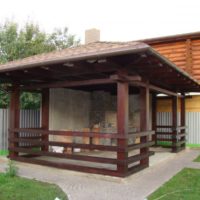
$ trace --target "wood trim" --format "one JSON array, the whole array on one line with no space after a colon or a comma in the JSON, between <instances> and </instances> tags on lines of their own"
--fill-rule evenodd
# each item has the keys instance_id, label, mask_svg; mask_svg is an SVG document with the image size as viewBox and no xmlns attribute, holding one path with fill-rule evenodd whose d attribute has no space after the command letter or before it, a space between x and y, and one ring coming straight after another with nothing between
<instances>
[{"instance_id":1,"label":"wood trim","mask_svg":"<svg viewBox=\"0 0 200 200\"><path fill-rule=\"evenodd\" d=\"M186 130L184 129L186 129L185 125L186 121L185 123L186 119L186 108L185 101L185 97L184 94L180 101L180 119L181 117L180 122L181 126L182 126L180 130L181 130L181 134L178 135L183 135L183 137L181 137L181 141L185 141L186 139L185 135L184 135ZM185 148L186 144L184 143L180 145L182 146L181 147Z\"/></svg>"},{"instance_id":2,"label":"wood trim","mask_svg":"<svg viewBox=\"0 0 200 200\"><path fill-rule=\"evenodd\" d=\"M157 120L157 98L156 93L153 93L152 96L152 130L156 130ZM156 136L157 133L155 132L156 133L152 136L152 140L155 141L155 145L157 145Z\"/></svg>"},{"instance_id":3,"label":"wood trim","mask_svg":"<svg viewBox=\"0 0 200 200\"><path fill-rule=\"evenodd\" d=\"M116 82L116 81L109 78L105 78L107 79L94 79L78 81L59 81L51 83L43 84L37 84L29 86L26 86L22 87L22 90L32 90L36 89L53 88L58 88L67 87L71 88L81 86L99 85L100 85L117 83Z\"/></svg>"},{"instance_id":4,"label":"wood trim","mask_svg":"<svg viewBox=\"0 0 200 200\"><path fill-rule=\"evenodd\" d=\"M107 138L116 139L125 139L138 137L155 134L155 131L149 130L150 131L134 132L130 132L126 135L123 135L115 133L106 133L100 132L102 133L93 132L89 132L71 131L62 131L46 130L39 128L17 128L15 129L9 129L9 131L19 132L23 132L30 133L38 134L39 136L33 136L33 139L35 138L41 138L40 134L41 135L57 135L68 136L87 137ZM30 138L32 139L31 137L24 137L25 138ZM20 137L20 138L24 138L22 137Z\"/></svg>"},{"instance_id":5,"label":"wood trim","mask_svg":"<svg viewBox=\"0 0 200 200\"><path fill-rule=\"evenodd\" d=\"M34 164L37 164L47 166L54 167L62 169L66 169L76 171L89 173L98 174L114 176L121 177L125 177L125 175L120 173L115 170L111 170L103 168L88 167L79 165L68 164L64 163L58 163L49 161L33 159L34 158L17 157L11 157L12 160Z\"/></svg>"},{"instance_id":6,"label":"wood trim","mask_svg":"<svg viewBox=\"0 0 200 200\"><path fill-rule=\"evenodd\" d=\"M147 136L154 135L155 133L155 131L144 131L142 132L132 132L128 134L128 138L133 138Z\"/></svg>"},{"instance_id":7,"label":"wood trim","mask_svg":"<svg viewBox=\"0 0 200 200\"><path fill-rule=\"evenodd\" d=\"M15 84L11 92L10 107L10 121L9 128L12 129L19 128L20 122L20 94L19 85ZM13 132L9 132L9 137L18 138L19 136L18 132L11 131ZM9 157L14 157L18 156L18 153L13 151L9 151ZM14 148L17 147L17 144L13 142L9 141L9 146L10 148Z\"/></svg>"},{"instance_id":8,"label":"wood trim","mask_svg":"<svg viewBox=\"0 0 200 200\"><path fill-rule=\"evenodd\" d=\"M148 167L148 165L144 165L146 164L142 165L138 164L138 165L128 168L128 171L126 175L128 176L129 175L135 173L144 169Z\"/></svg>"},{"instance_id":9,"label":"wood trim","mask_svg":"<svg viewBox=\"0 0 200 200\"><path fill-rule=\"evenodd\" d=\"M125 146L116 146L102 145L84 144L72 143L60 142L48 141L50 142L37 140L29 139L11 138L10 137L9 141L17 143L22 142L35 145L39 145L58 146L64 147L79 148L84 149L97 150L106 151L121 152L125 152L128 150L123 147Z\"/></svg>"},{"instance_id":10,"label":"wood trim","mask_svg":"<svg viewBox=\"0 0 200 200\"><path fill-rule=\"evenodd\" d=\"M122 135L125 137L127 137L128 133L128 129L129 113L129 84L126 82L118 82L117 85L117 126L118 134ZM127 160L128 158L128 154L127 147L128 143L127 139L118 139L117 143L118 147L121 146L123 147L125 151L123 152L117 152L117 159L120 160ZM117 171L122 174L126 174L128 169L128 165L126 164L118 164L117 167Z\"/></svg>"},{"instance_id":11,"label":"wood trim","mask_svg":"<svg viewBox=\"0 0 200 200\"><path fill-rule=\"evenodd\" d=\"M150 152L149 153L141 155L139 154L132 156L128 157L128 162L129 164L142 160L140 159L144 159L152 155L154 153Z\"/></svg>"},{"instance_id":12,"label":"wood trim","mask_svg":"<svg viewBox=\"0 0 200 200\"><path fill-rule=\"evenodd\" d=\"M38 128L34 129L36 128L19 128L15 129L9 129L9 131L22 132L32 133L42 135L54 135L69 136L86 137L91 137L106 138L121 139L125 139L128 137L123 135L115 133L106 133L100 132L102 133L93 132L89 132L71 131L62 131L50 130L46 130ZM140 134L140 132L136 132L139 134Z\"/></svg>"},{"instance_id":13,"label":"wood trim","mask_svg":"<svg viewBox=\"0 0 200 200\"><path fill-rule=\"evenodd\" d=\"M147 87L152 91L158 92L171 96L181 96L175 92L165 89L159 87L151 84L149 84L142 82L136 81L132 81L134 82L130 82L130 85L137 87L142 87L147 88Z\"/></svg>"},{"instance_id":14,"label":"wood trim","mask_svg":"<svg viewBox=\"0 0 200 200\"><path fill-rule=\"evenodd\" d=\"M149 95L149 87L143 88L144 87L140 88L140 131L145 131L149 129L149 124L148 126L149 120L149 103L150 99ZM148 146L144 146L144 147L140 149L140 155L147 154L149 153L149 149ZM148 144L148 136L144 136L140 138L141 143L145 145L146 144ZM145 158L140 161L140 165L149 165L149 158Z\"/></svg>"},{"instance_id":15,"label":"wood trim","mask_svg":"<svg viewBox=\"0 0 200 200\"><path fill-rule=\"evenodd\" d=\"M11 148L11 150L13 150L17 152L26 153L35 155L44 156L48 156L58 158L64 158L68 159L84 161L100 163L116 164L118 163L125 162L112 158L105 158L92 156L78 155L73 154L59 153L52 152L40 151L37 152L32 150L33 149L19 148Z\"/></svg>"},{"instance_id":16,"label":"wood trim","mask_svg":"<svg viewBox=\"0 0 200 200\"><path fill-rule=\"evenodd\" d=\"M41 127L42 129L49 130L49 89L43 89L42 94L42 112ZM49 140L49 136L47 135L42 135L42 141L47 141ZM48 147L49 149L48 145L46 145L42 147L42 150L47 151L48 151Z\"/></svg>"},{"instance_id":17,"label":"wood trim","mask_svg":"<svg viewBox=\"0 0 200 200\"><path fill-rule=\"evenodd\" d=\"M130 151L131 150L140 149L144 149L145 147L145 149L149 147L154 145L156 143L153 141L149 141L149 142L134 144L128 145L128 150ZM143 154L141 155L146 154L150 151L142 153Z\"/></svg>"},{"instance_id":18,"label":"wood trim","mask_svg":"<svg viewBox=\"0 0 200 200\"><path fill-rule=\"evenodd\" d=\"M178 102L178 98L176 97L172 97L172 125L173 127L177 127L178 123L177 113L178 111L177 112ZM176 145L177 141L176 137L173 137L172 144L172 152L177 152L177 150ZM177 134L177 130L175 129L173 129L173 135L176 136Z\"/></svg>"}]
</instances>

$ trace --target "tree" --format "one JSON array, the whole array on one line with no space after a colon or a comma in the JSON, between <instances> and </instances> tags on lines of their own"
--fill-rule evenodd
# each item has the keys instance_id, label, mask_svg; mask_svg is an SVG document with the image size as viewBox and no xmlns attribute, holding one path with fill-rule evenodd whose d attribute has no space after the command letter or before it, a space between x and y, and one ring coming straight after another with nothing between
<instances>
[{"instance_id":1,"label":"tree","mask_svg":"<svg viewBox=\"0 0 200 200\"><path fill-rule=\"evenodd\" d=\"M66 48L73 46L77 46L80 42L80 40L76 39L75 35L68 34L68 28L59 29L55 29L52 33L49 34L43 31L41 31L39 25L32 23L26 23L21 29L16 22L8 21L3 24L0 24L0 64L1 64L18 59L21 59L30 56L38 54ZM40 104L40 95L38 94L26 93L22 93L21 98L20 96L21 102L21 108L38 108ZM9 95L2 90L0 90L0 107L3 108L7 107L9 103ZM2 84L1 87L2 89Z\"/></svg>"}]
</instances>

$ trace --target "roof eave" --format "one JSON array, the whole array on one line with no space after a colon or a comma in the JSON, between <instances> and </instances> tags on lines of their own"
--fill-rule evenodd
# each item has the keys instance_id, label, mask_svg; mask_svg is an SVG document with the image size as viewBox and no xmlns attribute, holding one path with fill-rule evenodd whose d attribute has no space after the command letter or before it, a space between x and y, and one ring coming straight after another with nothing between
<instances>
[{"instance_id":1,"label":"roof eave","mask_svg":"<svg viewBox=\"0 0 200 200\"><path fill-rule=\"evenodd\" d=\"M52 59L49 59L45 61L39 61L26 64L19 64L12 65L8 63L9 64L4 64L0 70L0 73L5 72L30 68L56 64L68 62L72 62L89 59L95 59L93 58L99 59L103 57L105 57L121 55L132 53L137 53L146 51L150 49L151 47L148 45L144 43L141 43L133 47L123 47L114 49L111 51L110 49L93 53L87 53L76 55L71 56L67 57L60 57Z\"/></svg>"}]
</instances>

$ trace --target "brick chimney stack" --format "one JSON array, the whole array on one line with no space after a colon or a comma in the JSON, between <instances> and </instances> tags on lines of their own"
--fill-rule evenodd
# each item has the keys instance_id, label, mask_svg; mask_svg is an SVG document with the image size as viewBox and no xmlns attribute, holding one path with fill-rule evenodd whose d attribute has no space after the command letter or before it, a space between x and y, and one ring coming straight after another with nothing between
<instances>
[{"instance_id":1,"label":"brick chimney stack","mask_svg":"<svg viewBox=\"0 0 200 200\"><path fill-rule=\"evenodd\" d=\"M90 43L100 41L100 30L93 28L94 29L89 29L85 31L85 44L89 44Z\"/></svg>"}]
</instances>

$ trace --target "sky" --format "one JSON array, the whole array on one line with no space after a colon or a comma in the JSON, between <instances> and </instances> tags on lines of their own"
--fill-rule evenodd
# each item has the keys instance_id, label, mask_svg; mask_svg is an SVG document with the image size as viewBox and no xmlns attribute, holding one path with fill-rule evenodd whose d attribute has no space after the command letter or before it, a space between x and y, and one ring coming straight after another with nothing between
<instances>
[{"instance_id":1,"label":"sky","mask_svg":"<svg viewBox=\"0 0 200 200\"><path fill-rule=\"evenodd\" d=\"M0 23L4 23L7 20L14 20L22 25L27 21L31 21L39 24L42 30L49 32L56 28L68 27L71 34L74 34L84 42L84 33L86 29L94 28L101 29L101 41L125 41L142 39L162 36L194 32L200 31L200 0L114 0L47 0L0 0Z\"/></svg>"}]
</instances>

